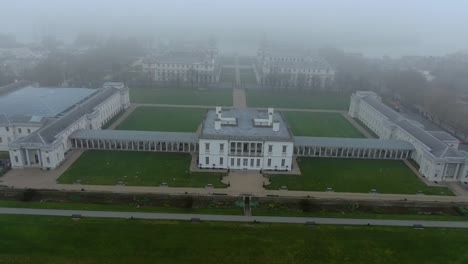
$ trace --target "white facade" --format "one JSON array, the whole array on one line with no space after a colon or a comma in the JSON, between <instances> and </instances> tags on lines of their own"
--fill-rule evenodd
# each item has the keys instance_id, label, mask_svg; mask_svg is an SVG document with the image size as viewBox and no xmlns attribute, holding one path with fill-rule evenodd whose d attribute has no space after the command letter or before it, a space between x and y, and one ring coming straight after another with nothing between
<instances>
[{"instance_id":1,"label":"white facade","mask_svg":"<svg viewBox=\"0 0 468 264\"><path fill-rule=\"evenodd\" d=\"M431 181L468 181L468 160L466 156L455 149L459 145L453 139L441 140L432 133L426 131L383 104L374 92L361 92L353 93L350 104L349 115L359 119L378 135L381 139L393 139L406 141L412 144L415 149L411 158L420 166L419 172Z\"/></svg>"},{"instance_id":2,"label":"white facade","mask_svg":"<svg viewBox=\"0 0 468 264\"><path fill-rule=\"evenodd\" d=\"M260 113L254 110L231 110L223 112L219 106L215 111L209 111L204 121L202 131L199 140L199 150L198 167L203 168L228 169L249 170L269 170L288 171L292 169L292 159L294 148L292 136L289 130L279 114L275 114L272 108L268 112Z\"/></svg>"},{"instance_id":3,"label":"white facade","mask_svg":"<svg viewBox=\"0 0 468 264\"><path fill-rule=\"evenodd\" d=\"M264 85L272 85L291 86L307 88L307 87L320 88L324 88L328 87L334 82L335 74L335 70L322 58L312 56L307 52L282 52L265 48L261 48L257 54L257 58L256 71L259 75L260 83Z\"/></svg>"},{"instance_id":4,"label":"white facade","mask_svg":"<svg viewBox=\"0 0 468 264\"><path fill-rule=\"evenodd\" d=\"M128 88L122 88L108 87L98 92L81 104L77 105L62 116L39 129L27 136L9 144L9 150L11 163L13 168L18 168L35 167L45 169L53 169L59 166L64 160L67 152L72 148L69 139L70 134L79 129L99 129L123 109L128 108L130 104Z\"/></svg>"}]
</instances>

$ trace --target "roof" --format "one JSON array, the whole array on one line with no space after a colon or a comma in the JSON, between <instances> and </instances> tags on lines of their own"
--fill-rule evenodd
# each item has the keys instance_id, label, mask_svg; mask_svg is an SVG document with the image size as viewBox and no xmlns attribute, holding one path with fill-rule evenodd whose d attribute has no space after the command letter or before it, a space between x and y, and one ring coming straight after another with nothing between
<instances>
[{"instance_id":1,"label":"roof","mask_svg":"<svg viewBox=\"0 0 468 264\"><path fill-rule=\"evenodd\" d=\"M336 148L340 147L345 148L353 148L376 149L399 150L415 150L411 143L405 141L397 140L372 139L366 138L344 138L322 137L310 137L294 136L294 142L295 146L303 146L326 147L331 147Z\"/></svg>"},{"instance_id":2,"label":"roof","mask_svg":"<svg viewBox=\"0 0 468 264\"><path fill-rule=\"evenodd\" d=\"M29 86L12 92L6 95L0 96L0 112L9 116L29 116L54 117L68 109L96 92L96 90L83 88L40 88Z\"/></svg>"},{"instance_id":3,"label":"roof","mask_svg":"<svg viewBox=\"0 0 468 264\"><path fill-rule=\"evenodd\" d=\"M379 100L373 96L367 96L363 98L363 100L382 114L390 121L392 122L425 145L430 149L430 153L434 156L438 158L442 158L463 157L463 155L456 150L450 147L427 131L420 127L415 124L384 104Z\"/></svg>"},{"instance_id":4,"label":"roof","mask_svg":"<svg viewBox=\"0 0 468 264\"><path fill-rule=\"evenodd\" d=\"M98 92L88 99L81 104L77 105L62 116L46 125L32 134L26 137L17 140L17 143L36 144L49 144L54 142L59 134L75 122L84 116L93 112L95 108L115 93L119 91L114 88L108 88L106 89L98 90Z\"/></svg>"},{"instance_id":5,"label":"roof","mask_svg":"<svg viewBox=\"0 0 468 264\"><path fill-rule=\"evenodd\" d=\"M90 139L113 140L118 140L141 141L162 141L171 142L194 143L198 143L198 137L196 133L174 132L145 131L136 131L114 130L78 130L73 133L70 136L71 139Z\"/></svg>"},{"instance_id":6,"label":"roof","mask_svg":"<svg viewBox=\"0 0 468 264\"><path fill-rule=\"evenodd\" d=\"M459 142L459 140L455 137L448 133L444 131L428 131L431 135L442 141L448 141Z\"/></svg>"},{"instance_id":7,"label":"roof","mask_svg":"<svg viewBox=\"0 0 468 264\"><path fill-rule=\"evenodd\" d=\"M282 116L278 113L274 112L273 120L278 121L280 124L279 131L275 132L271 126L255 126L253 120L255 118L268 118L268 115L266 111L259 111L251 109L231 109L227 110L222 110L222 116L225 117L237 118L237 125L223 125L219 131L215 129L214 124L217 117L215 110L210 110L208 111L204 120L200 138L207 139L247 140L252 141L292 141L292 136L287 125Z\"/></svg>"}]
</instances>

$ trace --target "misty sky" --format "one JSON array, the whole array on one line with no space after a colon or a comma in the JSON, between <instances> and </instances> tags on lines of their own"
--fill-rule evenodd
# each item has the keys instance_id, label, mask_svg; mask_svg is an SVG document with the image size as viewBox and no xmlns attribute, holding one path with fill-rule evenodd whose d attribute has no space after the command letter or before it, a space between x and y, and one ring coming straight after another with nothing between
<instances>
[{"instance_id":1,"label":"misty sky","mask_svg":"<svg viewBox=\"0 0 468 264\"><path fill-rule=\"evenodd\" d=\"M38 40L43 34L52 34L67 41L73 40L76 33L87 31L103 34L116 34L142 36L153 36L157 38L173 38L182 36L186 39L201 39L211 35L217 37L222 52L253 53L263 35L273 41L285 43L297 43L303 47L331 45L350 51L361 52L370 56L418 54L437 55L468 49L468 0L329 0L325 1L299 0L171 0L164 1L154 0L0 0L0 33L15 33L20 41Z\"/></svg>"}]
</instances>

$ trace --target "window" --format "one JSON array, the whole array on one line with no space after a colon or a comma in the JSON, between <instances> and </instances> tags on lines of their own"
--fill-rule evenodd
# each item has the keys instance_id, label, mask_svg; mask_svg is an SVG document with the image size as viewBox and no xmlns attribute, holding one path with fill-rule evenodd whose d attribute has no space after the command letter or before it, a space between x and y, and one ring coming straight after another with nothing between
<instances>
[{"instance_id":1,"label":"window","mask_svg":"<svg viewBox=\"0 0 468 264\"><path fill-rule=\"evenodd\" d=\"M268 152L271 153L273 148L273 145L269 145L268 148Z\"/></svg>"},{"instance_id":2,"label":"window","mask_svg":"<svg viewBox=\"0 0 468 264\"><path fill-rule=\"evenodd\" d=\"M267 164L268 167L272 166L271 165L271 159L268 159Z\"/></svg>"},{"instance_id":3,"label":"window","mask_svg":"<svg viewBox=\"0 0 468 264\"><path fill-rule=\"evenodd\" d=\"M46 160L47 164L50 164L50 158L48 157L46 157Z\"/></svg>"},{"instance_id":4,"label":"window","mask_svg":"<svg viewBox=\"0 0 468 264\"><path fill-rule=\"evenodd\" d=\"M9 127L5 127L5 129L8 133L9 131Z\"/></svg>"},{"instance_id":5,"label":"window","mask_svg":"<svg viewBox=\"0 0 468 264\"><path fill-rule=\"evenodd\" d=\"M224 144L222 143L220 143L219 147L221 152L225 151L224 150Z\"/></svg>"},{"instance_id":6,"label":"window","mask_svg":"<svg viewBox=\"0 0 468 264\"><path fill-rule=\"evenodd\" d=\"M254 159L251 159L250 163L250 167L254 167Z\"/></svg>"},{"instance_id":7,"label":"window","mask_svg":"<svg viewBox=\"0 0 468 264\"><path fill-rule=\"evenodd\" d=\"M219 164L222 165L223 165L224 162L223 157L220 157L220 159Z\"/></svg>"},{"instance_id":8,"label":"window","mask_svg":"<svg viewBox=\"0 0 468 264\"><path fill-rule=\"evenodd\" d=\"M257 165L256 163L257 167L260 167L260 159L257 159Z\"/></svg>"},{"instance_id":9,"label":"window","mask_svg":"<svg viewBox=\"0 0 468 264\"><path fill-rule=\"evenodd\" d=\"M248 166L248 159L244 158L243 161L243 166L246 166L244 167Z\"/></svg>"},{"instance_id":10,"label":"window","mask_svg":"<svg viewBox=\"0 0 468 264\"><path fill-rule=\"evenodd\" d=\"M15 162L18 163L19 161L18 156L13 157L15 158Z\"/></svg>"},{"instance_id":11,"label":"window","mask_svg":"<svg viewBox=\"0 0 468 264\"><path fill-rule=\"evenodd\" d=\"M0 137L0 143L2 143L2 137Z\"/></svg>"},{"instance_id":12,"label":"window","mask_svg":"<svg viewBox=\"0 0 468 264\"><path fill-rule=\"evenodd\" d=\"M287 149L287 145L283 145L282 148L282 152L285 153L286 153Z\"/></svg>"},{"instance_id":13,"label":"window","mask_svg":"<svg viewBox=\"0 0 468 264\"><path fill-rule=\"evenodd\" d=\"M22 133L22 129L20 128L18 128L18 133L22 134L20 133Z\"/></svg>"},{"instance_id":14,"label":"window","mask_svg":"<svg viewBox=\"0 0 468 264\"><path fill-rule=\"evenodd\" d=\"M240 166L240 160L241 162L240 158L237 158L237 166L241 167Z\"/></svg>"},{"instance_id":15,"label":"window","mask_svg":"<svg viewBox=\"0 0 468 264\"><path fill-rule=\"evenodd\" d=\"M205 164L208 165L209 165L209 157L205 157Z\"/></svg>"},{"instance_id":16,"label":"window","mask_svg":"<svg viewBox=\"0 0 468 264\"><path fill-rule=\"evenodd\" d=\"M235 163L234 158L231 158L231 166L234 166Z\"/></svg>"},{"instance_id":17,"label":"window","mask_svg":"<svg viewBox=\"0 0 468 264\"><path fill-rule=\"evenodd\" d=\"M31 133L31 129L27 129L27 133L30 134Z\"/></svg>"},{"instance_id":18,"label":"window","mask_svg":"<svg viewBox=\"0 0 468 264\"><path fill-rule=\"evenodd\" d=\"M282 159L281 162L281 166L284 167L285 165L285 159Z\"/></svg>"},{"instance_id":19,"label":"window","mask_svg":"<svg viewBox=\"0 0 468 264\"><path fill-rule=\"evenodd\" d=\"M209 143L205 143L205 151L208 152L210 151L210 144Z\"/></svg>"}]
</instances>

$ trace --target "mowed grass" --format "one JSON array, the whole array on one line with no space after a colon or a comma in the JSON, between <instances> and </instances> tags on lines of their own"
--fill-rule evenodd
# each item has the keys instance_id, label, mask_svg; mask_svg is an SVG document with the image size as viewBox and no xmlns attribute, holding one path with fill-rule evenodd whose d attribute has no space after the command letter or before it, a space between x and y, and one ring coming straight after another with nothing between
<instances>
[{"instance_id":1,"label":"mowed grass","mask_svg":"<svg viewBox=\"0 0 468 264\"><path fill-rule=\"evenodd\" d=\"M128 130L151 131L187 132L195 132L202 121L207 110L200 108L182 108L160 107L138 107L120 124L116 127L117 130Z\"/></svg>"},{"instance_id":2,"label":"mowed grass","mask_svg":"<svg viewBox=\"0 0 468 264\"><path fill-rule=\"evenodd\" d=\"M361 138L365 136L358 130L339 113L311 112L289 112L283 112L283 113L291 129L292 133L296 136L332 137Z\"/></svg>"},{"instance_id":3,"label":"mowed grass","mask_svg":"<svg viewBox=\"0 0 468 264\"><path fill-rule=\"evenodd\" d=\"M130 88L130 99L132 103L164 104L187 105L209 105L213 106L218 105L225 105L229 106L232 105L232 91L224 89L214 90L216 89L203 90L181 89L168 89L146 88Z\"/></svg>"},{"instance_id":4,"label":"mowed grass","mask_svg":"<svg viewBox=\"0 0 468 264\"><path fill-rule=\"evenodd\" d=\"M220 78L220 82L223 83L232 83L236 82L236 79L235 68L229 67L222 67L221 69Z\"/></svg>"},{"instance_id":5,"label":"mowed grass","mask_svg":"<svg viewBox=\"0 0 468 264\"><path fill-rule=\"evenodd\" d=\"M420 230L404 227L331 226L327 225L313 226L285 224L204 222L193 224L188 222L147 220L82 218L78 221L65 217L37 216L19 216L5 215L0 217L0 263L178 263L299 263L341 263L356 264L369 263L390 264L413 263L468 263L468 253L465 249L468 242L468 229L459 229L427 228Z\"/></svg>"},{"instance_id":6,"label":"mowed grass","mask_svg":"<svg viewBox=\"0 0 468 264\"><path fill-rule=\"evenodd\" d=\"M81 184L98 185L115 185L120 182L128 186L158 186L163 183L167 183L171 187L204 187L208 184L213 184L215 188L222 188L226 186L220 182L220 177L224 176L224 173L206 173L198 172L194 173L190 172L190 167L191 157L189 154L173 153L136 152L119 151L87 151L58 179L58 183L71 184L80 179Z\"/></svg>"},{"instance_id":7,"label":"mowed grass","mask_svg":"<svg viewBox=\"0 0 468 264\"><path fill-rule=\"evenodd\" d=\"M267 107L312 109L339 110L348 110L349 107L350 93L342 92L314 91L302 91L298 90L286 91L276 91L268 89L270 90L247 90L247 102L249 107Z\"/></svg>"},{"instance_id":8,"label":"mowed grass","mask_svg":"<svg viewBox=\"0 0 468 264\"><path fill-rule=\"evenodd\" d=\"M269 175L271 184L266 187L269 189L278 189L282 186L286 186L290 190L321 191L331 188L337 192L369 193L373 188L379 193L410 194L415 194L420 191L429 195L453 195L451 191L445 187L429 187L420 180L403 161L391 160L372 160L350 159L316 158L302 158L298 161L302 176L283 175Z\"/></svg>"},{"instance_id":9,"label":"mowed grass","mask_svg":"<svg viewBox=\"0 0 468 264\"><path fill-rule=\"evenodd\" d=\"M239 70L240 78L242 83L256 84L257 82L257 80L253 69L251 68L240 68Z\"/></svg>"}]
</instances>

